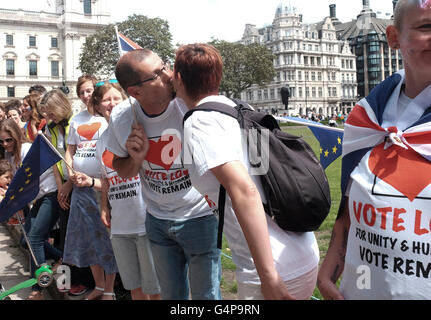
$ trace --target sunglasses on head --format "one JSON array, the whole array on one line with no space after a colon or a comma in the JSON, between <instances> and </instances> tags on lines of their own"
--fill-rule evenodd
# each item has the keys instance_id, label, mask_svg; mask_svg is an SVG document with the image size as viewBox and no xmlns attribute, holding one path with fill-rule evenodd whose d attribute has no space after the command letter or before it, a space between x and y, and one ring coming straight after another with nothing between
<instances>
[{"instance_id":1,"label":"sunglasses on head","mask_svg":"<svg viewBox=\"0 0 431 320\"><path fill-rule=\"evenodd\" d=\"M14 139L12 138L7 138L3 140L1 138L0 140L0 144L3 145L6 141L6 143L10 143L14 142Z\"/></svg>"},{"instance_id":2,"label":"sunglasses on head","mask_svg":"<svg viewBox=\"0 0 431 320\"><path fill-rule=\"evenodd\" d=\"M113 84L114 83L118 83L118 80L114 79L110 79L110 80L101 81L97 83L96 83L95 87L97 88L109 83Z\"/></svg>"}]
</instances>

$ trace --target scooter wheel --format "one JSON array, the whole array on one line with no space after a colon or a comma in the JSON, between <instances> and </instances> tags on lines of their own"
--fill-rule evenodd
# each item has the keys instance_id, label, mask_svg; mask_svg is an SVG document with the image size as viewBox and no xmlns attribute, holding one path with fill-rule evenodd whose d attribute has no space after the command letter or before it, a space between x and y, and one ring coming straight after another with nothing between
<instances>
[{"instance_id":1,"label":"scooter wheel","mask_svg":"<svg viewBox=\"0 0 431 320\"><path fill-rule=\"evenodd\" d=\"M49 287L52 283L53 282L53 278L52 274L51 274L47 272L42 272L39 276L37 282L40 287L45 288Z\"/></svg>"}]
</instances>

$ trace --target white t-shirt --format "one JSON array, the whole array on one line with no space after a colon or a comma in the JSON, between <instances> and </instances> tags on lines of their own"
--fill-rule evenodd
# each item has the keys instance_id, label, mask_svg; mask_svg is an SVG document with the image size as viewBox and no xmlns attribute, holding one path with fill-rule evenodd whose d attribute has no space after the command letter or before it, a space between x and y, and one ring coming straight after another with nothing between
<instances>
[{"instance_id":1,"label":"white t-shirt","mask_svg":"<svg viewBox=\"0 0 431 320\"><path fill-rule=\"evenodd\" d=\"M188 172L184 166L182 142L183 131L182 120L187 109L184 105L180 105L176 99L172 101L165 112L155 117L150 117L144 113L138 102L134 100L132 109L128 99L113 109L110 122L108 150L119 157L127 157L128 155L125 145L130 134L132 125L137 117L137 122L144 127L146 134L150 141L150 147L147 157L142 166L140 172L143 193L148 212L159 219L181 221L213 214L202 195L192 186Z\"/></svg>"},{"instance_id":2,"label":"white t-shirt","mask_svg":"<svg viewBox=\"0 0 431 320\"><path fill-rule=\"evenodd\" d=\"M352 173L350 189L348 190L350 219L351 223L348 239L344 270L340 290L346 299L372 299L376 300L397 299L429 299L431 291L431 183L431 164L412 150L407 151L395 145L384 150L384 143L367 153ZM384 113L382 127L396 126L402 131L413 124L424 111L423 107L409 102L413 101L400 94L399 103L389 104ZM406 116L417 115L416 119L411 118L410 123L406 123Z\"/></svg>"},{"instance_id":3,"label":"white t-shirt","mask_svg":"<svg viewBox=\"0 0 431 320\"><path fill-rule=\"evenodd\" d=\"M86 109L73 118L70 123L70 129L67 143L70 145L76 145L76 152L73 158L73 166L74 170L84 173L91 177L100 178L100 165L95 157L96 145L97 141L106 129L108 125L106 121L103 117L91 115Z\"/></svg>"},{"instance_id":4,"label":"white t-shirt","mask_svg":"<svg viewBox=\"0 0 431 320\"><path fill-rule=\"evenodd\" d=\"M47 194L56 191L57 187L54 174L52 167L50 167L40 176L39 181L39 192L34 201L38 200ZM22 162L30 149L32 145L31 143L23 143L21 147L21 162ZM5 159L9 161L12 165L13 170L13 174L15 174L17 170L16 165L15 167L14 161L15 157L10 155L8 152L5 152Z\"/></svg>"},{"instance_id":5,"label":"white t-shirt","mask_svg":"<svg viewBox=\"0 0 431 320\"><path fill-rule=\"evenodd\" d=\"M220 183L210 170L221 165L234 161L241 161L250 174L251 170L249 163L246 142L243 141L238 121L231 117L218 112L196 112L185 122L185 144L193 156L193 162L188 166L193 185L203 194L214 209L217 207ZM286 281L293 279L317 267L319 259L318 245L314 233L295 233L282 230L270 217L266 215L272 252L276 268L282 278ZM231 249L233 259L236 265L237 281L244 283L260 284L260 280L258 275L245 238L241 228L232 209L231 200L227 194L225 209L224 233ZM200 104L211 101L216 101L235 107L235 103L223 96L211 96L202 100ZM259 177L251 175L261 195L263 195L262 188Z\"/></svg>"},{"instance_id":6,"label":"white t-shirt","mask_svg":"<svg viewBox=\"0 0 431 320\"><path fill-rule=\"evenodd\" d=\"M114 155L107 149L107 145L109 136L109 127L97 142L96 151L96 157L101 165L101 177L108 179L109 184L108 199L111 206L111 234L123 235L132 234L146 234L145 226L146 206L142 195L141 184L139 175L133 178L123 180L113 168L112 162Z\"/></svg>"}]
</instances>

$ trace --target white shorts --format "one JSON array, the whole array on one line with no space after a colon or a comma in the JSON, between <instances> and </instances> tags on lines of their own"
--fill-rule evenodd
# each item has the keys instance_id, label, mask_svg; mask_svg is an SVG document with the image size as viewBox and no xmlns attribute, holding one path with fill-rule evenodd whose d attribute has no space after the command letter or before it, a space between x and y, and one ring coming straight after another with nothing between
<instances>
[{"instance_id":1,"label":"white shorts","mask_svg":"<svg viewBox=\"0 0 431 320\"><path fill-rule=\"evenodd\" d=\"M298 300L310 300L315 288L317 280L318 272L318 266L309 272L294 279L285 282L287 288L289 293L293 297ZM238 300L264 300L264 297L261 292L261 287L260 285L245 283L238 283Z\"/></svg>"},{"instance_id":2,"label":"white shorts","mask_svg":"<svg viewBox=\"0 0 431 320\"><path fill-rule=\"evenodd\" d=\"M160 288L154 265L152 253L147 235L135 234L130 235L111 235L111 241L117 264L122 282L125 289L130 290L141 288L143 293L150 295L160 294Z\"/></svg>"}]
</instances>

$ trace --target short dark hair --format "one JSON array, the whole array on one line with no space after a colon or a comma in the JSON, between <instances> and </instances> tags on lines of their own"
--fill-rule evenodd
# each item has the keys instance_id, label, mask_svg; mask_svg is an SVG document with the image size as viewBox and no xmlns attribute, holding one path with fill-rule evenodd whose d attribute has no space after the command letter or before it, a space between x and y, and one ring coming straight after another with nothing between
<instances>
[{"instance_id":1,"label":"short dark hair","mask_svg":"<svg viewBox=\"0 0 431 320\"><path fill-rule=\"evenodd\" d=\"M13 99L6 102L5 106L6 112L11 109L19 109L22 104L20 100L18 99Z\"/></svg>"},{"instance_id":2,"label":"short dark hair","mask_svg":"<svg viewBox=\"0 0 431 320\"><path fill-rule=\"evenodd\" d=\"M218 50L212 46L207 44L195 43L197 44L184 45L177 50L174 68L175 76L179 73L184 84L186 92L192 99L196 99L203 95L218 93L223 73L223 60Z\"/></svg>"},{"instance_id":3,"label":"short dark hair","mask_svg":"<svg viewBox=\"0 0 431 320\"><path fill-rule=\"evenodd\" d=\"M117 64L115 72L116 78L122 87L126 92L129 87L135 83L139 82L141 79L141 75L133 66L131 62L133 61L138 63L141 62L149 56L149 55L153 53L150 49L143 48L145 49L139 49L131 51L126 54L127 56L123 57Z\"/></svg>"},{"instance_id":4,"label":"short dark hair","mask_svg":"<svg viewBox=\"0 0 431 320\"><path fill-rule=\"evenodd\" d=\"M45 87L41 85L35 85L31 86L28 92L30 94L34 93L35 94L43 95L48 92L47 91Z\"/></svg>"}]
</instances>

